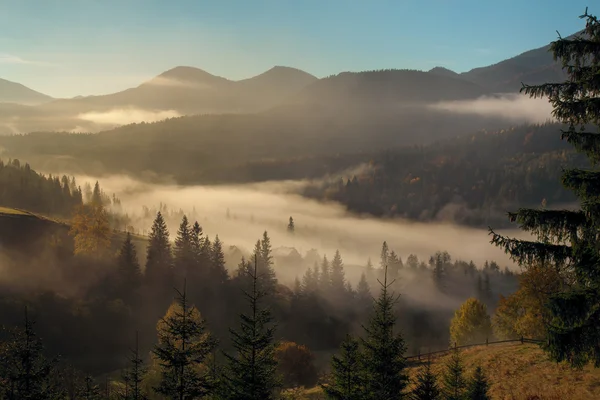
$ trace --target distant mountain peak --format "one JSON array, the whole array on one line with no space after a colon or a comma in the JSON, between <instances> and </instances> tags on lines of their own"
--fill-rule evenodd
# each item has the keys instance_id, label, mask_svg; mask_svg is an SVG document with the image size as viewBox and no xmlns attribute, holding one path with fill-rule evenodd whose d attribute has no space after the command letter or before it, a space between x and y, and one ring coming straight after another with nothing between
<instances>
[{"instance_id":1,"label":"distant mountain peak","mask_svg":"<svg viewBox=\"0 0 600 400\"><path fill-rule=\"evenodd\" d=\"M428 71L430 73L447 76L452 77L457 77L460 75L457 73L447 68L439 66L437 66Z\"/></svg>"},{"instance_id":2,"label":"distant mountain peak","mask_svg":"<svg viewBox=\"0 0 600 400\"><path fill-rule=\"evenodd\" d=\"M45 103L52 100L54 98L33 90L21 84L3 79L0 79L0 102L13 103L28 105L35 105Z\"/></svg>"},{"instance_id":3,"label":"distant mountain peak","mask_svg":"<svg viewBox=\"0 0 600 400\"><path fill-rule=\"evenodd\" d=\"M222 80L227 80L226 78L220 77L209 73L201 69L195 67L185 66L177 66L162 73L157 77L175 80L185 82L192 82Z\"/></svg>"}]
</instances>

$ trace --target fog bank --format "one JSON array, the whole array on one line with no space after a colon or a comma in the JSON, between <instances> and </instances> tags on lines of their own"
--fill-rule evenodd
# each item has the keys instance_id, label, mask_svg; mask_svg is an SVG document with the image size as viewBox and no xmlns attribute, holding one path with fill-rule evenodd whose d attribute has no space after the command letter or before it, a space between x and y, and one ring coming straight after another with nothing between
<instances>
[{"instance_id":1,"label":"fog bank","mask_svg":"<svg viewBox=\"0 0 600 400\"><path fill-rule=\"evenodd\" d=\"M379 258L381 245L384 240L404 259L412 253L426 260L438 250L448 250L455 259L472 260L480 265L486 260L495 259L502 267L511 265L507 256L499 249L489 244L489 236L486 230L462 227L449 223L418 223L400 219L386 220L349 214L341 205L334 203L322 203L305 198L295 193L305 183L296 181L229 186L199 186L153 185L141 182L125 176L113 176L100 179L101 186L107 193L116 193L128 213L139 215L142 207L156 207L161 203L167 204L170 209L180 209L189 214L194 210L205 232L211 236L218 235L228 245L235 245L249 252L265 230L269 232L274 247L294 247L303 255L311 249L317 249L321 255L326 254L332 256L336 249L340 250L346 263L365 265L369 256L376 265ZM148 233L152 220L138 222L136 227L143 233ZM292 235L287 232L288 218L294 217L296 232ZM177 226L169 226L173 238L176 233ZM509 234L522 237L523 233L516 231ZM78 177L84 180L96 180L89 177Z\"/></svg>"},{"instance_id":2,"label":"fog bank","mask_svg":"<svg viewBox=\"0 0 600 400\"><path fill-rule=\"evenodd\" d=\"M502 117L514 122L523 123L543 123L552 119L552 105L545 99L533 99L526 95L522 94L502 94L497 97L482 97L475 100L448 101L436 103L430 106L431 108L455 113L469 115L467 114L491 117Z\"/></svg>"}]
</instances>

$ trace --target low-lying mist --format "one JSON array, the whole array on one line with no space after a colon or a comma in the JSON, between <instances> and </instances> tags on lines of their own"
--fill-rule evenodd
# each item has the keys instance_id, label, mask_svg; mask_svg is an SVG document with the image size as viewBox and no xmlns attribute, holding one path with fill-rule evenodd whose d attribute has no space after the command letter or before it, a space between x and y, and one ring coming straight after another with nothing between
<instances>
[{"instance_id":1,"label":"low-lying mist","mask_svg":"<svg viewBox=\"0 0 600 400\"><path fill-rule=\"evenodd\" d=\"M180 113L174 110L159 110L153 111L134 108L125 108L123 109L113 109L103 112L88 112L79 114L77 118L81 120L92 122L96 124L112 127L134 123L149 122L147 123L155 122L171 118L180 117Z\"/></svg>"},{"instance_id":2,"label":"low-lying mist","mask_svg":"<svg viewBox=\"0 0 600 400\"><path fill-rule=\"evenodd\" d=\"M341 205L334 203L323 203L307 199L296 193L306 183L299 181L275 182L229 186L198 186L154 185L138 181L126 176L102 177L100 183L107 193L116 193L128 214L139 214L142 206L153 207L163 203L176 210L180 209L187 213L195 211L204 230L210 236L218 235L228 245L234 245L249 253L265 229L269 234L275 247L293 247L302 255L314 248L322 255L333 256L336 249L340 250L346 263L365 265L369 257L377 264L382 242L387 241L390 247L405 259L411 253L426 261L430 255L439 250L448 250L455 258L482 263L486 260L494 259L502 266L511 266L508 257L500 250L489 244L489 237L485 230L461 227L450 223L417 223L400 219L386 220L349 214ZM135 226L143 233L148 233L152 221L148 219ZM295 220L295 234L289 234L286 229L290 215ZM178 226L168 226L173 237ZM88 177L81 177L77 180L94 180ZM519 232L509 232L513 235Z\"/></svg>"},{"instance_id":3,"label":"low-lying mist","mask_svg":"<svg viewBox=\"0 0 600 400\"><path fill-rule=\"evenodd\" d=\"M499 117L507 119L514 122L525 123L542 123L552 120L552 106L546 99L533 99L523 94L507 94L509 93L491 97L484 96L475 100L463 100L439 102L429 106L434 109L463 114L477 115L489 117Z\"/></svg>"}]
</instances>

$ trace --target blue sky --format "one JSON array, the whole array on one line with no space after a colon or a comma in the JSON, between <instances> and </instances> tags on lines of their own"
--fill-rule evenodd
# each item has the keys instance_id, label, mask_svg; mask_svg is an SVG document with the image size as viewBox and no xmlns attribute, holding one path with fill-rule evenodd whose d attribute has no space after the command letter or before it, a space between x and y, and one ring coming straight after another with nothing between
<instances>
[{"instance_id":1,"label":"blue sky","mask_svg":"<svg viewBox=\"0 0 600 400\"><path fill-rule=\"evenodd\" d=\"M439 65L461 72L476 67L492 64L530 49L542 46L555 39L557 30L563 35L569 35L583 28L584 22L578 18L589 4L590 12L600 14L589 1L561 0L294 0L0 0L0 78L11 80L56 97L109 93L134 86L174 66L187 64L230 79L246 78L260 73L276 65L294 66L321 77L341 72L389 68L429 69Z\"/></svg>"}]
</instances>

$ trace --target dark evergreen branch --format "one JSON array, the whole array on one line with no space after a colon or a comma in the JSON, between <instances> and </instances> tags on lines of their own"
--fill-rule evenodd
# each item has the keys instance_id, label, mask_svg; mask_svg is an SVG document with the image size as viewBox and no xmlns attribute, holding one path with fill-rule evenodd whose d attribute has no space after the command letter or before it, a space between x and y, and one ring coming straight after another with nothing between
<instances>
[{"instance_id":1,"label":"dark evergreen branch","mask_svg":"<svg viewBox=\"0 0 600 400\"><path fill-rule=\"evenodd\" d=\"M584 201L593 202L600 200L600 172L598 171L579 169L572 169L563 171L562 180L562 184L567 188L571 190L580 198Z\"/></svg>"},{"instance_id":2,"label":"dark evergreen branch","mask_svg":"<svg viewBox=\"0 0 600 400\"><path fill-rule=\"evenodd\" d=\"M576 238L578 228L583 227L587 222L585 213L581 211L557 210L542 210L528 209L521 208L517 212L509 213L509 219L513 222L518 223L522 229L538 236L539 240L546 243L551 242L559 243Z\"/></svg>"},{"instance_id":3,"label":"dark evergreen branch","mask_svg":"<svg viewBox=\"0 0 600 400\"><path fill-rule=\"evenodd\" d=\"M566 131L562 130L561 139L565 140L579 151L584 153L594 165L600 162L600 133L577 131L572 127Z\"/></svg>"},{"instance_id":4,"label":"dark evergreen branch","mask_svg":"<svg viewBox=\"0 0 600 400\"><path fill-rule=\"evenodd\" d=\"M571 246L542 243L509 238L496 233L490 228L489 232L492 237L491 243L504 249L511 259L520 265L528 265L540 261L545 261L557 264L562 265L571 257L572 251Z\"/></svg>"}]
</instances>

